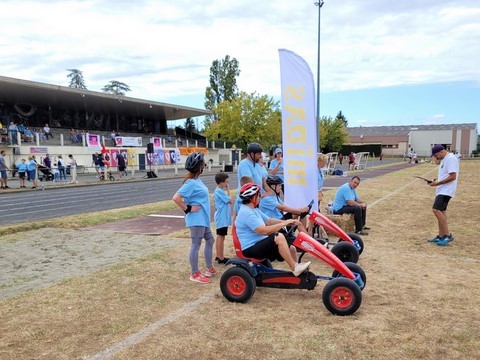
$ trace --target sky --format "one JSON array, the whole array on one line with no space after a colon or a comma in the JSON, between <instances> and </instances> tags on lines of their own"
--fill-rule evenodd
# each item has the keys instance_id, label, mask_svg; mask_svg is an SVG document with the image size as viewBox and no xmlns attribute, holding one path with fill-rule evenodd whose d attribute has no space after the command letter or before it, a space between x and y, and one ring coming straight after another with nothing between
<instances>
[{"instance_id":1,"label":"sky","mask_svg":"<svg viewBox=\"0 0 480 360\"><path fill-rule=\"evenodd\" d=\"M131 89L126 95L130 97L199 108L203 108L212 61L229 56L238 59L241 73L237 80L239 90L280 99L280 74L278 49L288 49L302 57L309 65L317 85L317 52L320 39L320 115L335 117L341 110L351 126L412 125L467 123L480 123L480 0L420 0L398 1L374 0L325 0L320 12L314 1L298 0L195 0L134 0L80 0L44 1L2 0L0 15L0 75L68 87L67 69L78 69L82 71L88 90L98 91L112 79L128 84ZM320 17L320 38L318 28Z\"/></svg>"}]
</instances>

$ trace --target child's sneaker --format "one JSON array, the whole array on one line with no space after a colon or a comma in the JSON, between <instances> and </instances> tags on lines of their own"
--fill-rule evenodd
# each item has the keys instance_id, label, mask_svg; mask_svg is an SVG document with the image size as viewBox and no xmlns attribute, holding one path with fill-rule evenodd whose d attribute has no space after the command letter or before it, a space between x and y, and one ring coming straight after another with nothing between
<instances>
[{"instance_id":1,"label":"child's sneaker","mask_svg":"<svg viewBox=\"0 0 480 360\"><path fill-rule=\"evenodd\" d=\"M194 282L202 283L203 284L210 283L210 279L202 274L199 270L197 273L193 274L190 275L190 280Z\"/></svg>"},{"instance_id":2,"label":"child's sneaker","mask_svg":"<svg viewBox=\"0 0 480 360\"><path fill-rule=\"evenodd\" d=\"M222 259L221 259L218 257L216 257L215 260L218 264L226 264L228 262L229 258L225 257Z\"/></svg>"},{"instance_id":3,"label":"child's sneaker","mask_svg":"<svg viewBox=\"0 0 480 360\"><path fill-rule=\"evenodd\" d=\"M206 276L208 278L212 277L212 276L218 272L214 267L213 267L209 269L205 269L207 270L205 271L204 276Z\"/></svg>"}]
</instances>

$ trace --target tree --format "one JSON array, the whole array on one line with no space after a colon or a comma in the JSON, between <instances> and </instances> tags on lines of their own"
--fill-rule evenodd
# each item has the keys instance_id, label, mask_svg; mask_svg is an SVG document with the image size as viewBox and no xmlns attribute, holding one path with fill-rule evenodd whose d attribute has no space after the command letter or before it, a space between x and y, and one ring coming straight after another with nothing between
<instances>
[{"instance_id":1,"label":"tree","mask_svg":"<svg viewBox=\"0 0 480 360\"><path fill-rule=\"evenodd\" d=\"M347 126L348 128L348 122L346 118L342 113L342 111L339 111L339 112L336 117L336 120L339 120L343 121L345 129Z\"/></svg>"},{"instance_id":2,"label":"tree","mask_svg":"<svg viewBox=\"0 0 480 360\"><path fill-rule=\"evenodd\" d=\"M69 86L67 87L87 90L83 76L83 72L77 69L67 69L65 70L70 72L67 76L70 80Z\"/></svg>"},{"instance_id":3,"label":"tree","mask_svg":"<svg viewBox=\"0 0 480 360\"><path fill-rule=\"evenodd\" d=\"M210 86L206 88L205 95L205 108L213 111L215 107L224 101L232 101L238 94L238 90L236 81L236 77L240 75L239 64L236 58L231 58L227 54L223 60L214 60L210 68L210 77L209 82ZM212 120L218 120L215 112L213 115L206 118L205 127L210 128Z\"/></svg>"},{"instance_id":4,"label":"tree","mask_svg":"<svg viewBox=\"0 0 480 360\"><path fill-rule=\"evenodd\" d=\"M196 132L196 129L194 121L192 118L187 118L185 122L185 130L188 135L188 133L193 134L191 133Z\"/></svg>"},{"instance_id":5,"label":"tree","mask_svg":"<svg viewBox=\"0 0 480 360\"><path fill-rule=\"evenodd\" d=\"M271 143L281 143L281 113L279 107L279 102L274 100L266 95L261 96L255 93L248 94L244 92L240 92L236 97L228 101L222 101L213 109L218 116L218 120L209 128L205 130L205 134L208 138L215 139L220 138L224 140L233 142L239 147L246 149L247 144L251 142L258 142L267 148Z\"/></svg>"},{"instance_id":6,"label":"tree","mask_svg":"<svg viewBox=\"0 0 480 360\"><path fill-rule=\"evenodd\" d=\"M127 84L115 80L111 80L107 85L105 85L102 89L103 92L115 95L124 96L126 91L131 91L131 90Z\"/></svg>"},{"instance_id":7,"label":"tree","mask_svg":"<svg viewBox=\"0 0 480 360\"><path fill-rule=\"evenodd\" d=\"M323 117L320 121L320 143L321 149L323 153L334 152L338 152L341 148L344 143L348 140L348 134L346 130L344 120L337 118L333 119L330 117Z\"/></svg>"}]
</instances>

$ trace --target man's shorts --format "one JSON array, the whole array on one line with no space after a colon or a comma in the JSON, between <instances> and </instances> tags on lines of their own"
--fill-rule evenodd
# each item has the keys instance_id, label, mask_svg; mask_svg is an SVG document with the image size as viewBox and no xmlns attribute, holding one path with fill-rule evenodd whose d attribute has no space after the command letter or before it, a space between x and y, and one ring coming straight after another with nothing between
<instances>
[{"instance_id":1,"label":"man's shorts","mask_svg":"<svg viewBox=\"0 0 480 360\"><path fill-rule=\"evenodd\" d=\"M118 168L119 172L121 172L125 171L125 168L127 167L123 166L119 166Z\"/></svg>"},{"instance_id":2,"label":"man's shorts","mask_svg":"<svg viewBox=\"0 0 480 360\"><path fill-rule=\"evenodd\" d=\"M274 233L265 238L261 240L251 247L250 247L243 251L244 256L257 259L263 259L267 258L271 261L277 260L282 261L284 260L280 255L279 251L274 239L277 234L278 233Z\"/></svg>"},{"instance_id":3,"label":"man's shorts","mask_svg":"<svg viewBox=\"0 0 480 360\"><path fill-rule=\"evenodd\" d=\"M435 198L433 206L433 209L441 211L446 211L448 203L451 198L450 196L444 195L437 195Z\"/></svg>"},{"instance_id":4,"label":"man's shorts","mask_svg":"<svg viewBox=\"0 0 480 360\"><path fill-rule=\"evenodd\" d=\"M226 236L228 233L228 226L226 227L224 227L216 229L216 235L222 236Z\"/></svg>"},{"instance_id":5,"label":"man's shorts","mask_svg":"<svg viewBox=\"0 0 480 360\"><path fill-rule=\"evenodd\" d=\"M0 170L0 178L8 179L7 178L7 174L6 170Z\"/></svg>"}]
</instances>

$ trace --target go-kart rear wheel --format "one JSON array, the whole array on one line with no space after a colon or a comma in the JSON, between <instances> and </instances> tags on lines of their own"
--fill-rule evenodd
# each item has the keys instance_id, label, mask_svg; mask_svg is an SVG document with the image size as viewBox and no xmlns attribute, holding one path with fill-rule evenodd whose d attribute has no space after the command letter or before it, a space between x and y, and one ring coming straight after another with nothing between
<instances>
[{"instance_id":1,"label":"go-kart rear wheel","mask_svg":"<svg viewBox=\"0 0 480 360\"><path fill-rule=\"evenodd\" d=\"M336 255L341 261L345 263L346 262L357 263L359 258L359 252L355 245L349 242L343 241L334 245L332 249L331 248L332 253Z\"/></svg>"},{"instance_id":2,"label":"go-kart rear wheel","mask_svg":"<svg viewBox=\"0 0 480 360\"><path fill-rule=\"evenodd\" d=\"M255 292L256 288L256 283L254 279L246 269L236 266L227 270L222 276L220 280L220 286L222 293L226 299L232 302L246 302L252 297Z\"/></svg>"},{"instance_id":3,"label":"go-kart rear wheel","mask_svg":"<svg viewBox=\"0 0 480 360\"><path fill-rule=\"evenodd\" d=\"M359 245L360 248L357 250L359 250L359 254L363 254L362 253L364 249L364 244L363 239L357 234L353 233L349 233L347 234L353 241L357 241ZM343 241L345 240L339 239L339 241Z\"/></svg>"},{"instance_id":4,"label":"go-kart rear wheel","mask_svg":"<svg viewBox=\"0 0 480 360\"><path fill-rule=\"evenodd\" d=\"M363 282L363 287L360 288L362 291L365 287L367 279L364 271L358 264L349 262L345 262L345 264L349 270L355 273L358 273ZM332 274L332 277L336 278L340 277L344 277L338 270L334 270Z\"/></svg>"},{"instance_id":5,"label":"go-kart rear wheel","mask_svg":"<svg viewBox=\"0 0 480 360\"><path fill-rule=\"evenodd\" d=\"M341 278L336 278L329 281L324 288L322 294L322 299L325 306L332 314L341 316L350 315L356 312L360 306L362 301L362 292L356 283L350 279L339 277Z\"/></svg>"}]
</instances>

